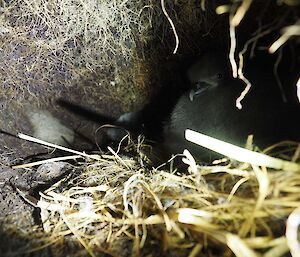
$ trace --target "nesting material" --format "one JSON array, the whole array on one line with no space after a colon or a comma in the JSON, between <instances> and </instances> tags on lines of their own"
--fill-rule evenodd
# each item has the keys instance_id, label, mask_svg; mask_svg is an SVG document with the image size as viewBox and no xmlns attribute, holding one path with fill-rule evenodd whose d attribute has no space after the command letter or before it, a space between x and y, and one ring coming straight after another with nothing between
<instances>
[{"instance_id":1,"label":"nesting material","mask_svg":"<svg viewBox=\"0 0 300 257\"><path fill-rule=\"evenodd\" d=\"M187 129L185 135L186 139L189 141L205 147L209 149L225 155L233 159L237 160L241 162L246 162L255 165L263 166L276 169L288 170L295 171L295 172L300 171L300 165L296 163L286 161L276 158L270 157L266 155L251 151L222 141L194 131Z\"/></svg>"},{"instance_id":2,"label":"nesting material","mask_svg":"<svg viewBox=\"0 0 300 257\"><path fill-rule=\"evenodd\" d=\"M35 128L35 136L50 142L46 144L40 140L35 141L76 155L58 157L15 167L33 170L36 166L49 164L38 169L34 181L39 178L50 187L38 190L40 199L29 200L30 193L18 189L11 194L36 204L40 211L41 224L39 228L31 227L31 235L15 227L23 216L15 218L15 222L1 222L1 237L10 235L6 227L13 226L10 244L17 251L8 253L21 257L20 251L24 250L26 256L36 253L37 256L104 256L201 256L284 256L290 253L295 257L300 255L299 244L297 240L299 218L300 178L299 171L288 166L257 166L263 163L238 162L227 159L215 161L212 165L200 166L188 152L184 151L184 162L188 165L185 170L177 171L172 162L153 169L144 151L147 146L130 142L121 155L117 149L110 149L106 155L95 153L89 154L58 146L64 136L70 143L73 139L73 132L58 123L55 117L45 112L40 112L35 119L30 112L29 119L33 126L39 119L40 127L47 127L47 136L52 135L45 120L51 123L56 134L50 138L40 134L39 129ZM169 1L31 0L0 1L2 18L0 23L1 45L2 112L3 122L11 132L18 122L18 110L23 110L24 104L35 98L35 106L43 106L44 100L65 98L97 107L103 100L112 99L127 110L149 98L150 85L162 83L161 76L167 73L176 80L175 71L161 60L169 59L172 52L187 57L201 53L215 41L225 41L229 33L230 41L229 58L232 70L232 76L245 81L245 89L235 103L240 110L244 99L251 87L251 83L243 73L246 53L252 57L260 46L258 41L277 31L282 31L268 49L270 53L279 52L289 40L299 35L298 0L284 0L275 2L285 11L274 11L272 0L261 6L262 1L229 1L212 9L209 1ZM292 163L292 167L298 167L300 150L299 143L284 142L266 149L263 153ZM238 31L247 31L247 27L239 27L248 23L255 33L249 29L250 38L242 46ZM32 240L36 245L28 249L18 249L16 242L25 238L25 242ZM219 21L212 15L215 11L226 19L228 14L228 34L224 29L224 19ZM67 161L73 165L66 171L51 163ZM43 181L44 177L62 176L61 171L66 172L61 179L52 183ZM256 6L255 21L247 14L252 5ZM5 196L5 204L16 203L16 198ZM300 81L298 77L297 94L300 100ZM2 184L10 187L9 179ZM40 250L50 247L46 251L40 254ZM236 155L235 160L245 161ZM227 151L222 154L232 157ZM286 8L295 6L294 11Z\"/></svg>"},{"instance_id":3,"label":"nesting material","mask_svg":"<svg viewBox=\"0 0 300 257\"><path fill-rule=\"evenodd\" d=\"M232 252L237 256L283 256L291 251L294 256L298 256L295 227L293 220L299 219L298 211L300 194L300 173L292 170L273 169L246 163L241 163L222 159L218 164L199 167L190 154L185 151L185 162L191 164L184 173L177 171L168 163L158 169L153 168L147 164L143 153L145 145L141 143L137 145L131 143L127 148L131 154L121 155L111 149L112 153L99 156L98 160L87 159L79 164L63 179L41 193L37 205L41 211L41 217L44 230L55 244L62 238L68 238L78 242L90 256L98 256L99 252L108 253L114 256L142 256L150 252L152 256L171 255L178 251L179 256L195 256L209 253L213 256L227 256ZM268 149L267 153L296 162L299 158L299 145L291 142L284 142ZM127 242L120 247L114 247L118 240ZM289 216L288 233L286 238L286 222Z\"/></svg>"}]
</instances>

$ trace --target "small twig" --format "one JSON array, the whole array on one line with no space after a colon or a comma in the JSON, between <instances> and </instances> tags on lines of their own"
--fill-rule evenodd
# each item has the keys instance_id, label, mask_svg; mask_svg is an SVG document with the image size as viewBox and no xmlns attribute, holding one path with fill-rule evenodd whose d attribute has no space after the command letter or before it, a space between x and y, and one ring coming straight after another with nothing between
<instances>
[{"instance_id":1,"label":"small twig","mask_svg":"<svg viewBox=\"0 0 300 257\"><path fill-rule=\"evenodd\" d=\"M269 50L270 53L274 53L283 45L288 41L290 37L295 36L300 36L300 21L297 21L294 25L288 26L283 29L284 32L283 32L282 36L275 41L270 47Z\"/></svg>"},{"instance_id":2,"label":"small twig","mask_svg":"<svg viewBox=\"0 0 300 257\"><path fill-rule=\"evenodd\" d=\"M232 23L234 27L237 27L240 23L243 18L244 18L245 14L250 7L251 4L253 0L244 0L240 7L237 10L233 18L232 19Z\"/></svg>"},{"instance_id":3,"label":"small twig","mask_svg":"<svg viewBox=\"0 0 300 257\"><path fill-rule=\"evenodd\" d=\"M233 14L235 9L234 7L233 9L231 9L229 17L230 41L230 47L229 58L232 69L232 76L235 78L237 78L237 64L235 60L235 58L236 42L235 27L232 21L234 16Z\"/></svg>"},{"instance_id":4,"label":"small twig","mask_svg":"<svg viewBox=\"0 0 300 257\"><path fill-rule=\"evenodd\" d=\"M201 5L201 9L202 11L206 11L206 9L205 4L206 0L201 0L201 4L199 5Z\"/></svg>"},{"instance_id":5,"label":"small twig","mask_svg":"<svg viewBox=\"0 0 300 257\"><path fill-rule=\"evenodd\" d=\"M239 64L238 73L239 79L241 79L246 85L245 89L243 91L239 97L237 98L236 102L236 106L238 109L242 109L241 101L243 100L245 96L249 91L251 87L251 83L250 82L244 75L243 71L244 63L244 59L243 55L247 50L250 43L250 39L244 46L243 50L239 52Z\"/></svg>"},{"instance_id":6,"label":"small twig","mask_svg":"<svg viewBox=\"0 0 300 257\"><path fill-rule=\"evenodd\" d=\"M197 167L196 162L194 158L191 154L186 148L183 153L185 155L182 159L182 160L185 164L189 165L189 171L191 171L191 173L196 174L198 170Z\"/></svg>"},{"instance_id":7,"label":"small twig","mask_svg":"<svg viewBox=\"0 0 300 257\"><path fill-rule=\"evenodd\" d=\"M18 133L17 136L22 139L33 142L43 145L53 148L72 153L88 158L94 159L97 160L101 160L100 156L96 155L90 155L83 152L81 152L74 150L61 146L51 143L45 141L40 139L35 138L31 136L26 135L21 133Z\"/></svg>"},{"instance_id":8,"label":"small twig","mask_svg":"<svg viewBox=\"0 0 300 257\"><path fill-rule=\"evenodd\" d=\"M29 195L28 192L22 190L17 187L15 188L16 190L19 194L23 200L24 200L31 205L35 207L39 207L37 206L38 200L34 197Z\"/></svg>"},{"instance_id":9,"label":"small twig","mask_svg":"<svg viewBox=\"0 0 300 257\"><path fill-rule=\"evenodd\" d=\"M245 84L246 82L246 86L245 88L240 95L236 100L236 107L241 110L242 109L242 105L241 102L247 94L249 91L251 87L251 85L250 81L246 78L244 76L242 72L241 74L240 72L239 77Z\"/></svg>"},{"instance_id":10,"label":"small twig","mask_svg":"<svg viewBox=\"0 0 300 257\"><path fill-rule=\"evenodd\" d=\"M286 233L286 235L287 243L290 249L291 255L294 257L300 257L300 248L298 240L298 229L300 222L300 208L297 208L291 213L287 220Z\"/></svg>"},{"instance_id":11,"label":"small twig","mask_svg":"<svg viewBox=\"0 0 300 257\"><path fill-rule=\"evenodd\" d=\"M300 76L296 84L297 92L297 97L300 104Z\"/></svg>"},{"instance_id":12,"label":"small twig","mask_svg":"<svg viewBox=\"0 0 300 257\"><path fill-rule=\"evenodd\" d=\"M162 10L164 14L168 20L172 28L175 38L176 43L175 48L173 52L173 54L176 54L178 49L179 43L179 38L177 33L176 30L175 26L172 20L168 14L165 8L165 5L164 0L161 0L161 4Z\"/></svg>"},{"instance_id":13,"label":"small twig","mask_svg":"<svg viewBox=\"0 0 300 257\"><path fill-rule=\"evenodd\" d=\"M244 55L247 51L251 43L255 43L258 39L271 32L270 31L269 29L268 29L260 33L250 39L245 43L243 48L239 53L239 59L238 76L246 85L245 89L243 91L237 99L236 102L236 106L238 109L242 109L242 105L241 102L249 91L251 87L251 82L245 77L243 72L244 64Z\"/></svg>"},{"instance_id":14,"label":"small twig","mask_svg":"<svg viewBox=\"0 0 300 257\"><path fill-rule=\"evenodd\" d=\"M36 166L47 163L57 162L60 161L73 160L79 158L84 158L80 155L74 155L70 156L59 157L43 160L29 163L25 164L18 165L12 166L12 169L27 168L33 167Z\"/></svg>"},{"instance_id":15,"label":"small twig","mask_svg":"<svg viewBox=\"0 0 300 257\"><path fill-rule=\"evenodd\" d=\"M130 168L120 156L118 156L118 153L117 153L109 146L107 147L110 152L114 155L117 160L119 160L120 163L124 165L127 169L131 169Z\"/></svg>"},{"instance_id":16,"label":"small twig","mask_svg":"<svg viewBox=\"0 0 300 257\"><path fill-rule=\"evenodd\" d=\"M240 147L234 145L197 132L192 130L187 129L185 132L185 138L189 141L224 155L241 162L245 162L254 165L263 166L267 167L281 170L299 172L300 170L300 166L299 164L277 158L271 157L264 154L259 153L248 150L244 148Z\"/></svg>"},{"instance_id":17,"label":"small twig","mask_svg":"<svg viewBox=\"0 0 300 257\"><path fill-rule=\"evenodd\" d=\"M240 7L239 6L238 10L236 4L231 7L229 18L230 40L230 46L229 59L231 64L232 70L232 74L234 78L237 78L238 74L237 64L235 60L236 43L236 38L235 29L240 23L244 16L246 12L249 8L252 2L252 0L244 0ZM247 85L249 81L247 79L247 83L244 79L244 81ZM238 105L238 99L237 101L237 107ZM241 77L245 78L244 76Z\"/></svg>"},{"instance_id":18,"label":"small twig","mask_svg":"<svg viewBox=\"0 0 300 257\"><path fill-rule=\"evenodd\" d=\"M300 154L300 145L299 143L296 149L294 154L293 155L292 159L291 160L292 162L296 162L299 158Z\"/></svg>"}]
</instances>

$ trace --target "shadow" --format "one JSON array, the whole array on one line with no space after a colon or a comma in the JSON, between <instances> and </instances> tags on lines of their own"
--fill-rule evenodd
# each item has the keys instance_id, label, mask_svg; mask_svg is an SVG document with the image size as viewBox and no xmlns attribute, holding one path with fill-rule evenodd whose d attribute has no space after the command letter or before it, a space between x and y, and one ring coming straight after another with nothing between
<instances>
[{"instance_id":1,"label":"shadow","mask_svg":"<svg viewBox=\"0 0 300 257\"><path fill-rule=\"evenodd\" d=\"M10 133L1 129L0 130L0 134L1 134L15 138L21 140L17 135Z\"/></svg>"},{"instance_id":2,"label":"shadow","mask_svg":"<svg viewBox=\"0 0 300 257\"><path fill-rule=\"evenodd\" d=\"M77 104L71 102L64 99L58 99L56 103L63 108L77 115L85 118L91 121L98 123L103 124L103 123L114 124L114 119L99 113L93 110L91 110Z\"/></svg>"}]
</instances>

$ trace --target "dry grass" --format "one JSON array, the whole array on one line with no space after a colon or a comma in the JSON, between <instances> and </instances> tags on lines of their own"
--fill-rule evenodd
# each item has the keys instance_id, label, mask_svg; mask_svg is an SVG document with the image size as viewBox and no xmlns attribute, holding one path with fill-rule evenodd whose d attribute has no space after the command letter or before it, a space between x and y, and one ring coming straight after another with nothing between
<instances>
[{"instance_id":1,"label":"dry grass","mask_svg":"<svg viewBox=\"0 0 300 257\"><path fill-rule=\"evenodd\" d=\"M85 98L90 100L92 105L97 107L97 100L103 96L97 93L97 86L108 90L112 99L120 105L125 111L140 106L149 100L153 80L159 88L161 71L156 67L159 63L165 61L164 58L171 55L174 47L174 40L170 25L163 13L161 2L148 0L136 1L54 0L48 1L44 0L0 1L1 15L0 26L1 42L1 54L0 77L3 82L3 87L7 88L6 92L0 95L5 99L11 100L16 98L21 101L30 98L42 105L43 100L49 101L49 97L56 99L69 94L74 102L80 102L83 93ZM167 1L163 4L174 24L179 30L178 35L183 41L181 45L186 52L184 45L189 44L189 48L196 53L202 42L188 42L195 30L209 33L210 27L208 19L209 15L204 19L203 14L194 9L195 5L192 0L186 3ZM186 25L191 31L187 33L186 29L178 26L179 22ZM80 90L79 97L73 92ZM96 96L92 100L91 95Z\"/></svg>"},{"instance_id":2,"label":"dry grass","mask_svg":"<svg viewBox=\"0 0 300 257\"><path fill-rule=\"evenodd\" d=\"M158 169L150 167L142 150L143 144L130 144L132 155L122 155L111 150L110 154L86 156L81 163L82 154L68 157L78 161L69 175L40 194L37 205L40 209L43 228L47 236L37 247L29 250L34 252L53 244L61 243L62 248L76 248L75 243L65 246L66 242L79 242L84 251L76 253L83 256L87 253L92 256L107 253L113 256L143 256L149 254L156 256L176 254L180 256L195 256L202 254L213 256L229 256L233 253L237 256L283 256L290 251L294 256L298 254L293 220L298 219L300 180L299 173L291 170L276 170L249 164L226 161L207 166L199 166L188 156L191 172L181 173L164 165ZM161 2L171 18L177 41L182 52L199 53L202 45L198 35L209 36L214 27L214 22L209 15L198 12L190 2L183 4L179 1L155 1L35 0L15 0L11 1L1 1L0 42L1 54L0 77L3 90L0 94L6 104L13 99L28 101L28 96L40 100L45 95L55 92L57 99L67 89L85 80L94 82L89 93L98 91L96 85L106 88L113 88L112 95L121 102L126 98L128 104L137 100L135 86L146 90L152 74L151 65L157 64L162 52L151 52L153 48L147 49L152 40L164 42L165 51L175 49L170 26L161 9ZM229 20L231 41L230 59L232 64L234 76L243 79L243 54L256 48L257 40L278 28L279 24L263 24L249 40L239 54L239 64L234 58L238 48L236 44L236 28L247 19L243 16L255 1L246 0L226 7L219 12L230 12ZM289 142L269 149L271 155L299 163L299 146ZM295 22L284 29L281 37L273 43L272 52L283 45L290 38L299 34L299 24ZM198 27L196 39L191 37L191 33L186 28ZM201 1L201 10L206 9L207 1ZM298 2L289 0L282 3L293 5ZM288 218L287 236L285 233ZM226 34L221 30L223 39Z\"/></svg>"},{"instance_id":3,"label":"dry grass","mask_svg":"<svg viewBox=\"0 0 300 257\"><path fill-rule=\"evenodd\" d=\"M255 4L255 1L251 0L244 0L239 3L235 2L225 5L221 5L216 8L216 12L219 14L229 13L229 24L230 50L228 56L230 61L232 72L232 77L241 79L245 84L245 88L236 101L236 107L242 110L242 106L241 102L249 91L251 87L251 81L248 80L244 73L245 54L249 52L251 58L254 56L254 52L256 48L258 40L265 37L275 31L280 29L282 35L274 42L268 48L269 53L274 54L278 49L283 47L292 37L296 37L300 35L299 19L295 10L294 19L294 24L283 27L285 15L272 20L270 24L263 24L262 21L266 15L265 14L257 19L259 20L257 27L257 30L245 43L242 47L237 44L238 36L236 32L242 20L247 18L245 17L251 6ZM278 66L282 57L282 51L278 56L275 64L274 65L274 74L284 102L287 102L285 93L279 77L277 73ZM300 3L299 1L281 1L288 6L298 6ZM267 4L264 8L265 11L271 6ZM235 55L236 57L237 52L239 57L237 61ZM279 2L278 4L283 4Z\"/></svg>"},{"instance_id":4,"label":"dry grass","mask_svg":"<svg viewBox=\"0 0 300 257\"><path fill-rule=\"evenodd\" d=\"M145 42L144 35L148 28L143 22L144 18L143 15L150 15L146 10L153 8L151 5L146 7L141 3L134 4L128 1L95 1L91 0L85 1L69 1L63 0L43 1L45 0L33 1L28 0L26 1L15 1L9 4L4 4L3 10L6 15L7 22L2 25L5 32L9 35L13 35L20 37L16 28L23 33L23 36L30 36L35 40L34 44L38 51L50 50L52 53L64 55L66 62L71 62L80 66L83 65L92 71L103 68L108 65L107 60L114 54L119 56L120 61L125 61L133 57L131 52L135 49L134 33L138 33ZM77 53L77 58L72 60Z\"/></svg>"},{"instance_id":5,"label":"dry grass","mask_svg":"<svg viewBox=\"0 0 300 257\"><path fill-rule=\"evenodd\" d=\"M195 256L201 253L209 253L213 256L227 256L231 251L237 256L274 256L283 256L290 251L290 241L286 240L285 231L286 221L289 216L299 205L300 177L299 172L290 170L276 170L249 164L222 160L217 164L205 166L189 166L189 172L181 173L169 168L167 164L157 169L150 166L144 161L143 152L145 146L141 142L136 145L131 142L127 147L132 156L118 154L111 149L111 154L97 156L98 160L87 159L74 167L65 178L53 185L44 192L40 192L40 199L36 205L40 208L44 231L49 235L46 243L41 244L40 248L46 247L49 243L56 244L63 238L69 238L79 242L91 256L97 256L99 252L107 253L113 256L143 256L145 252L150 252L153 256L168 255L176 250L184 256ZM288 158L294 162L299 162L299 145L291 142L284 142L265 150L279 158ZM289 236L295 235L295 229L291 224ZM125 239L125 243L114 246ZM293 214L298 220L298 213Z\"/></svg>"},{"instance_id":6,"label":"dry grass","mask_svg":"<svg viewBox=\"0 0 300 257\"><path fill-rule=\"evenodd\" d=\"M124 105L128 108L138 94L146 94L149 89L145 78L143 83L136 83L137 65L147 64L143 55L143 47L151 38L150 30L153 11L156 7L149 3L126 1L96 1L92 0L84 1L57 0L49 1L19 1L1 1L2 18L0 22L1 44L1 50L2 54L0 72L4 87L8 89L3 96L8 99L21 99L31 97L39 102L50 95L57 99L64 91L77 84L85 86L85 91L89 92L85 81L102 86L108 88L114 87L112 95L120 103L124 102L124 95L128 98ZM141 68L138 76L147 76L146 69ZM137 44L141 53L137 54ZM126 91L124 85L128 85ZM144 87L142 91L139 87Z\"/></svg>"},{"instance_id":7,"label":"dry grass","mask_svg":"<svg viewBox=\"0 0 300 257\"><path fill-rule=\"evenodd\" d=\"M0 77L3 82L3 87L7 89L1 96L5 99L11 100L16 98L20 100L32 98L39 103L50 95L57 99L67 90L75 85L83 87L87 95L95 95L97 86L108 89L112 97L127 110L134 106L139 106L149 98L150 85L154 81L160 83L160 74L155 67L166 57L170 58L176 42L176 49L179 45L180 54L198 55L204 41L211 37L215 37L219 28L223 32L224 28L215 23L215 17L210 13L212 7L208 1L201 1L201 5L190 1L183 2L179 1L104 1L88 0L84 1L58 0L29 0L23 1L15 0L13 1L1 1L0 6L1 16L0 25L1 43L1 54ZM231 40L231 58L234 76L238 76L237 65L233 56L239 46L235 47L235 29L243 22L248 22L244 15L256 2L248 0L237 4L224 6L217 9L218 13L225 12L231 12L230 21L232 35ZM276 24L264 24L260 16L257 35L250 39L254 46L259 38L265 36L265 31L283 28L281 20ZM276 41L276 49L288 39L299 34L297 22L283 29L283 40ZM239 61L239 77L243 79L243 62ZM298 1L282 1L288 5L295 5ZM79 101L80 97L74 96L74 101ZM203 42L198 37L194 35L202 35Z\"/></svg>"}]
</instances>

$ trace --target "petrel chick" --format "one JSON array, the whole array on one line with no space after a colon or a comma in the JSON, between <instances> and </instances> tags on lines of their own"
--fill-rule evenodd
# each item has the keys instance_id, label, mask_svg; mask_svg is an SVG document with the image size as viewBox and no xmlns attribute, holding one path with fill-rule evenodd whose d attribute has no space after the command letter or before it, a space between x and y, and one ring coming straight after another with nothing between
<instances>
[{"instance_id":1,"label":"petrel chick","mask_svg":"<svg viewBox=\"0 0 300 257\"><path fill-rule=\"evenodd\" d=\"M115 123L118 127L108 129L106 133L107 136L110 141L119 142L126 135L128 130L134 134L144 134L148 139L162 141L162 135L152 135L155 133L162 134L164 124L168 121L171 113L176 103L183 92L178 88L176 88L178 92L173 92L175 88L170 92L171 89L165 88L157 98L153 99L153 101L140 111L127 113L120 116ZM190 101L202 94L204 94L206 90L223 85L228 77L228 69L224 60L225 56L226 55L219 52L214 52L214 54L210 53L205 54L195 63L190 67L186 73L186 78L190 85L182 88L188 88L190 89L188 94Z\"/></svg>"},{"instance_id":2,"label":"petrel chick","mask_svg":"<svg viewBox=\"0 0 300 257\"><path fill-rule=\"evenodd\" d=\"M214 53L209 52L202 55L187 71L187 77L190 83L191 89L189 92L189 97L191 101L200 94L204 93L207 89L211 89L223 85L229 76L228 67L226 64L226 56L220 52Z\"/></svg>"},{"instance_id":3,"label":"petrel chick","mask_svg":"<svg viewBox=\"0 0 300 257\"><path fill-rule=\"evenodd\" d=\"M261 148L268 146L281 140L300 140L300 115L299 105L295 108L283 102L272 71L272 66L268 67L261 59L256 63L250 64L246 74L252 83L252 87L242 102L243 107L240 111L236 106L236 101L246 86L241 80L230 78L229 73L229 66L225 55L214 52L208 52L201 57L190 68L186 74L191 87L176 100L174 107L170 111L168 117L162 120L162 137L158 137L164 142L156 144L156 149L165 161L171 154L182 153L184 149L189 149L196 159L207 161L211 158L216 158L221 156L185 140L184 135L186 129L191 129L227 142L240 146L245 146L248 135L254 135L254 144ZM125 132L124 126L140 133L147 134L150 125L158 127L157 116L162 110L157 108L149 112L144 110L122 115L116 122L122 128L111 129L106 133L112 141L120 141ZM157 103L151 105L158 107Z\"/></svg>"},{"instance_id":4,"label":"petrel chick","mask_svg":"<svg viewBox=\"0 0 300 257\"><path fill-rule=\"evenodd\" d=\"M179 99L172 112L170 118L165 122L163 136L164 134L164 150L169 154L182 153L184 149L189 149L196 159L206 160L211 157L215 158L220 156L215 154L210 151L192 143L185 141L184 134L186 129L191 129L227 142L240 146L245 146L248 135L254 135L254 144L260 147L265 147L281 140L285 140L289 139L296 140L300 139L299 120L300 116L299 108L293 108L287 104L283 103L275 83L272 72L268 72L266 68L255 65L249 68L251 76L249 79L254 84L243 101L243 108L240 110L235 106L236 100L245 87L244 83L237 79L230 79L226 77L227 71L226 59L220 58L214 54L206 54L189 69L187 73L189 79L192 85L192 89L183 94Z\"/></svg>"}]
</instances>

